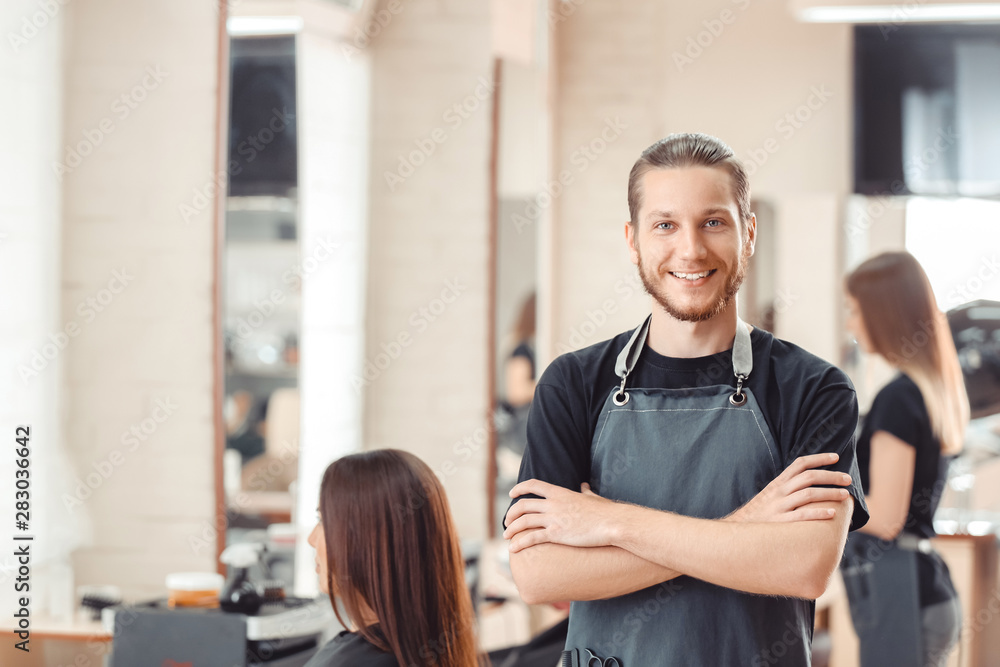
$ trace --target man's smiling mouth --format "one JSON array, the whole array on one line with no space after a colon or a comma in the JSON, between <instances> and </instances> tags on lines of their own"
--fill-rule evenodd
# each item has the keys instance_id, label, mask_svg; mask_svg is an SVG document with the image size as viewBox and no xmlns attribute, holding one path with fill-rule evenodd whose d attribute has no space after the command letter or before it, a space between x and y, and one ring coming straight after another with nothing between
<instances>
[{"instance_id":1,"label":"man's smiling mouth","mask_svg":"<svg viewBox=\"0 0 1000 667\"><path fill-rule=\"evenodd\" d=\"M717 269L712 269L696 273L670 272L673 276L681 279L693 281L707 277L713 274Z\"/></svg>"}]
</instances>

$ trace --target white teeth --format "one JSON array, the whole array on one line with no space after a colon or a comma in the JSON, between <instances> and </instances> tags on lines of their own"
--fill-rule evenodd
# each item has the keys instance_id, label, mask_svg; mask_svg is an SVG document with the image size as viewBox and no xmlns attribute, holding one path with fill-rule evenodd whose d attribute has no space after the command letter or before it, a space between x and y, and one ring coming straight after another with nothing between
<instances>
[{"instance_id":1,"label":"white teeth","mask_svg":"<svg viewBox=\"0 0 1000 667\"><path fill-rule=\"evenodd\" d=\"M690 280L696 280L705 277L709 275L711 271L706 271L699 273L686 273L672 272L672 275L683 279Z\"/></svg>"}]
</instances>

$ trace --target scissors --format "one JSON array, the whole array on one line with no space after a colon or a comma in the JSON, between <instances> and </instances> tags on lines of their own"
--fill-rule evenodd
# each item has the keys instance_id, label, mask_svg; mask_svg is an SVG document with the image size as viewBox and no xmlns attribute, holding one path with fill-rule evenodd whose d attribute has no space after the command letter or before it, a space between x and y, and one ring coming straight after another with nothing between
<instances>
[{"instance_id":1,"label":"scissors","mask_svg":"<svg viewBox=\"0 0 1000 667\"><path fill-rule=\"evenodd\" d=\"M589 657L588 658L585 667L621 667L621 665L617 658L611 657L605 658L603 659L593 654L589 649L585 649Z\"/></svg>"}]
</instances>

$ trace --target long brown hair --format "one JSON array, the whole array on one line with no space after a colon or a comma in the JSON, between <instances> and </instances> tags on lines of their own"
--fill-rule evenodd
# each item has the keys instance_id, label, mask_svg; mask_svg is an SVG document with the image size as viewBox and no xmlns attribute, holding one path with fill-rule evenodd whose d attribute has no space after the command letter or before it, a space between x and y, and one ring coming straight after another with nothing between
<instances>
[{"instance_id":1,"label":"long brown hair","mask_svg":"<svg viewBox=\"0 0 1000 667\"><path fill-rule=\"evenodd\" d=\"M525 299L522 303L513 331L516 344L533 339L536 332L536 294L533 290Z\"/></svg>"},{"instance_id":2,"label":"long brown hair","mask_svg":"<svg viewBox=\"0 0 1000 667\"><path fill-rule=\"evenodd\" d=\"M846 278L846 290L858 303L864 325L875 351L914 380L920 389L930 417L932 429L945 454L956 454L962 449L965 429L969 419L969 403L953 339L945 316L938 308L929 280L917 260L907 252L890 252L881 254L862 263Z\"/></svg>"},{"instance_id":3,"label":"long brown hair","mask_svg":"<svg viewBox=\"0 0 1000 667\"><path fill-rule=\"evenodd\" d=\"M392 448L344 456L330 464L323 476L320 492L320 513L325 536L328 590L342 601L344 610L364 638L384 651L392 653L402 666L470 667L477 664L475 629L470 595L464 579L464 564L444 489L430 468L415 455ZM369 608L374 614L378 626L366 625L362 618ZM343 625L347 626L335 601L332 608Z\"/></svg>"}]
</instances>

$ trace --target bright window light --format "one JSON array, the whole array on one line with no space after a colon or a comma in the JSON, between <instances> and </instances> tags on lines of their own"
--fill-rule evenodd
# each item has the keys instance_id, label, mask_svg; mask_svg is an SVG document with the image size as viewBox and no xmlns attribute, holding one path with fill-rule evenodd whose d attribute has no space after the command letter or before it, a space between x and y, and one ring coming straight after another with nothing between
<instances>
[{"instance_id":1,"label":"bright window light","mask_svg":"<svg viewBox=\"0 0 1000 667\"><path fill-rule=\"evenodd\" d=\"M929 278L940 308L947 311L965 303L981 299L1000 301L1000 202L980 199L943 199L918 197L910 199L906 208L905 247L922 265Z\"/></svg>"},{"instance_id":2,"label":"bright window light","mask_svg":"<svg viewBox=\"0 0 1000 667\"><path fill-rule=\"evenodd\" d=\"M1000 19L1000 3L987 4L982 3L928 4L910 3L906 4L871 6L822 6L803 8L798 12L798 19L805 22L832 23L892 23L915 22L987 21Z\"/></svg>"},{"instance_id":3,"label":"bright window light","mask_svg":"<svg viewBox=\"0 0 1000 667\"><path fill-rule=\"evenodd\" d=\"M230 36L276 35L286 35L300 32L303 26L303 18L295 16L258 17L248 16L244 17L232 17L227 20L227 31Z\"/></svg>"}]
</instances>

